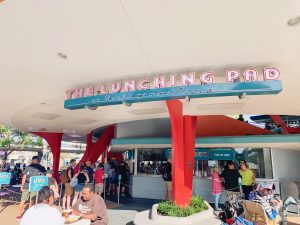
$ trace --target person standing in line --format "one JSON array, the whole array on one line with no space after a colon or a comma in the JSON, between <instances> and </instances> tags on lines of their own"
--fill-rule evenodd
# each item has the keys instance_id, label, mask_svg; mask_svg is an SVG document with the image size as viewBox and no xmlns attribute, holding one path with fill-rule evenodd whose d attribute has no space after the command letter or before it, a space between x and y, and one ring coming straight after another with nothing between
<instances>
[{"instance_id":1,"label":"person standing in line","mask_svg":"<svg viewBox=\"0 0 300 225\"><path fill-rule=\"evenodd\" d=\"M245 200L249 200L249 193L253 190L253 186L255 182L255 177L253 172L251 171L253 170L248 169L248 166L246 162L246 161L241 160L243 161L240 161L240 168L239 172L242 178L242 188Z\"/></svg>"},{"instance_id":2,"label":"person standing in line","mask_svg":"<svg viewBox=\"0 0 300 225\"><path fill-rule=\"evenodd\" d=\"M220 176L223 178L224 178L225 184L225 188L227 197L227 201L232 203L237 204L237 200L239 195L239 178L241 177L240 173L236 169L233 161L229 161L228 163L227 161L227 166Z\"/></svg>"},{"instance_id":3,"label":"person standing in line","mask_svg":"<svg viewBox=\"0 0 300 225\"><path fill-rule=\"evenodd\" d=\"M72 204L73 207L75 205L78 198L82 196L81 195L83 188L85 184L89 183L89 177L87 172L86 171L84 166L82 165L81 164L79 170L77 174L75 174L74 178L77 178L78 182L74 189L75 193L74 198Z\"/></svg>"},{"instance_id":4,"label":"person standing in line","mask_svg":"<svg viewBox=\"0 0 300 225\"><path fill-rule=\"evenodd\" d=\"M172 165L169 161L164 165L164 169L163 172L162 177L164 181L164 186L165 192L164 190L165 200L172 200Z\"/></svg>"},{"instance_id":5,"label":"person standing in line","mask_svg":"<svg viewBox=\"0 0 300 225\"><path fill-rule=\"evenodd\" d=\"M24 215L20 223L20 225L31 225L35 224L52 225L64 225L64 223L62 215L59 210L54 207L53 208L54 200L54 193L48 186L44 186L39 192L38 199L38 204L28 209Z\"/></svg>"},{"instance_id":6,"label":"person standing in line","mask_svg":"<svg viewBox=\"0 0 300 225\"><path fill-rule=\"evenodd\" d=\"M20 220L22 218L22 214L24 209L25 202L29 200L35 196L37 194L33 192L31 194L29 191L29 186L30 178L33 176L37 176L44 175L46 171L46 169L42 166L39 163L39 157L37 156L33 156L32 159L32 163L28 166L25 168L22 179L21 187L22 197L21 195L21 200L16 218L16 220ZM29 207L31 207L32 203L32 201L30 201L30 203Z\"/></svg>"},{"instance_id":7,"label":"person standing in line","mask_svg":"<svg viewBox=\"0 0 300 225\"><path fill-rule=\"evenodd\" d=\"M93 170L91 161L87 161L86 163L86 167L85 168L88 174L89 178L89 183L93 183L94 181L94 168Z\"/></svg>"},{"instance_id":8,"label":"person standing in line","mask_svg":"<svg viewBox=\"0 0 300 225\"><path fill-rule=\"evenodd\" d=\"M117 176L121 175L121 180L120 189L122 190L118 190L118 194L119 192L123 197L127 195L125 195L125 191L128 181L128 175L129 171L127 171L127 168L125 166L125 162L123 161L121 161L117 169Z\"/></svg>"},{"instance_id":9,"label":"person standing in line","mask_svg":"<svg viewBox=\"0 0 300 225\"><path fill-rule=\"evenodd\" d=\"M107 195L114 194L112 195L116 194L116 185L118 181L118 179L115 167L112 163L110 166L110 169L108 173L109 189Z\"/></svg>"},{"instance_id":10,"label":"person standing in line","mask_svg":"<svg viewBox=\"0 0 300 225\"><path fill-rule=\"evenodd\" d=\"M106 206L104 201L101 197L100 195L95 194L94 186L93 185L89 183L84 186L82 193L82 197L79 198L79 199L74 206L73 209L72 213L84 219L88 219L91 221L90 225L108 225L108 216Z\"/></svg>"},{"instance_id":11,"label":"person standing in line","mask_svg":"<svg viewBox=\"0 0 300 225\"><path fill-rule=\"evenodd\" d=\"M104 170L105 174L109 174L108 173L110 169L110 160L111 162L110 158L107 158L107 161L104 165Z\"/></svg>"},{"instance_id":12,"label":"person standing in line","mask_svg":"<svg viewBox=\"0 0 300 225\"><path fill-rule=\"evenodd\" d=\"M74 174L74 168L76 165L76 161L77 160L74 159L70 160L69 166L66 171L64 171L60 178L61 178L61 182L64 183L65 187L65 192L64 194L62 206L63 210L71 208L71 197L73 193L73 189L70 185L71 179L73 178Z\"/></svg>"},{"instance_id":13,"label":"person standing in line","mask_svg":"<svg viewBox=\"0 0 300 225\"><path fill-rule=\"evenodd\" d=\"M102 163L100 163L95 171L95 177L94 175L95 181L95 193L101 196L103 192L104 186L103 187L104 183L104 167Z\"/></svg>"},{"instance_id":14,"label":"person standing in line","mask_svg":"<svg viewBox=\"0 0 300 225\"><path fill-rule=\"evenodd\" d=\"M223 191L222 180L220 176L219 175L219 168L220 167L216 166L213 171L212 176L212 195L216 196L215 197L215 209L216 211L220 211L223 209L219 208L219 200L220 196Z\"/></svg>"}]
</instances>

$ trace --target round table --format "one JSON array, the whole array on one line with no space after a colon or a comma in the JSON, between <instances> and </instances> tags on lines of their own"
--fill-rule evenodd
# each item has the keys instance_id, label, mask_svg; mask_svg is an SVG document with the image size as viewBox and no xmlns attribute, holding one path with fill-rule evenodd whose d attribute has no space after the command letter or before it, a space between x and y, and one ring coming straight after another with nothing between
<instances>
[{"instance_id":1,"label":"round table","mask_svg":"<svg viewBox=\"0 0 300 225\"><path fill-rule=\"evenodd\" d=\"M91 221L88 219L81 219L73 223L69 223L65 225L90 225Z\"/></svg>"}]
</instances>

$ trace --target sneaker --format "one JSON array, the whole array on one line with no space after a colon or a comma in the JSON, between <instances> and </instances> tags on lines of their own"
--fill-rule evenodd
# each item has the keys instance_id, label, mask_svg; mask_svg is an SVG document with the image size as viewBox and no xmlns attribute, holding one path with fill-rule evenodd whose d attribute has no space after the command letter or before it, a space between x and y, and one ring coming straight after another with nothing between
<instances>
[{"instance_id":1,"label":"sneaker","mask_svg":"<svg viewBox=\"0 0 300 225\"><path fill-rule=\"evenodd\" d=\"M22 216L16 216L16 220L19 221L22 219Z\"/></svg>"},{"instance_id":2,"label":"sneaker","mask_svg":"<svg viewBox=\"0 0 300 225\"><path fill-rule=\"evenodd\" d=\"M222 211L222 209L220 208L215 208L215 211Z\"/></svg>"}]
</instances>

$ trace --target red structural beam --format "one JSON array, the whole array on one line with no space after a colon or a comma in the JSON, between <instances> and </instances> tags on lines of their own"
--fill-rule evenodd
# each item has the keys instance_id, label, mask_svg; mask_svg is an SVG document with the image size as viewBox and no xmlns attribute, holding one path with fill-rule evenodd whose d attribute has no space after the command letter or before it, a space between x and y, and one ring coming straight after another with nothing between
<instances>
[{"instance_id":1,"label":"red structural beam","mask_svg":"<svg viewBox=\"0 0 300 225\"><path fill-rule=\"evenodd\" d=\"M82 158L75 168L75 172L77 172L81 163L85 163L86 161L90 161L93 163L95 163L97 161L101 154L103 154L110 144L111 141L114 137L115 130L115 126L112 125L112 126L107 127L105 131L104 131L99 139L94 143L92 141L92 133L87 134L86 144L86 150Z\"/></svg>"},{"instance_id":2,"label":"red structural beam","mask_svg":"<svg viewBox=\"0 0 300 225\"><path fill-rule=\"evenodd\" d=\"M271 118L276 125L277 126L281 125L281 126L283 133L283 134L287 134L300 133L300 129L298 128L288 127L282 118L278 115L270 115Z\"/></svg>"},{"instance_id":3,"label":"red structural beam","mask_svg":"<svg viewBox=\"0 0 300 225\"><path fill-rule=\"evenodd\" d=\"M194 157L195 139L196 131L197 117L193 116L183 116L183 108L182 103L178 100L170 100L166 101L170 116L172 135L172 197L174 202L178 205L183 207L189 205L192 194L193 168L194 170Z\"/></svg>"},{"instance_id":4,"label":"red structural beam","mask_svg":"<svg viewBox=\"0 0 300 225\"><path fill-rule=\"evenodd\" d=\"M53 177L59 182L60 182L59 173L58 174L59 168L59 164L61 148L61 143L63 134L62 133L58 133L40 132L34 132L34 134L35 134L46 140L50 148L53 155Z\"/></svg>"}]
</instances>

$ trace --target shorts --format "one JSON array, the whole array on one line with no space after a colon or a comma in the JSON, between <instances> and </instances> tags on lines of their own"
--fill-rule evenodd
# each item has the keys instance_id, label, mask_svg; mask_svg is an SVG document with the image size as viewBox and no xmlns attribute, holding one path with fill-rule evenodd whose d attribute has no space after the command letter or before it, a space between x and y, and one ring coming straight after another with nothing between
<instances>
[{"instance_id":1,"label":"shorts","mask_svg":"<svg viewBox=\"0 0 300 225\"><path fill-rule=\"evenodd\" d=\"M172 181L164 181L165 187L165 191L170 192L172 191Z\"/></svg>"},{"instance_id":2,"label":"shorts","mask_svg":"<svg viewBox=\"0 0 300 225\"><path fill-rule=\"evenodd\" d=\"M29 189L23 189L21 198L22 199L20 200L25 202L31 199L36 196L36 192L31 192L30 194Z\"/></svg>"},{"instance_id":3,"label":"shorts","mask_svg":"<svg viewBox=\"0 0 300 225\"><path fill-rule=\"evenodd\" d=\"M104 189L103 183L96 183L95 186L95 192L98 193L102 194L103 192L103 187Z\"/></svg>"},{"instance_id":4,"label":"shorts","mask_svg":"<svg viewBox=\"0 0 300 225\"><path fill-rule=\"evenodd\" d=\"M78 184L74 187L74 191L77 192L81 192L83 189L85 184L80 184L82 183Z\"/></svg>"},{"instance_id":5,"label":"shorts","mask_svg":"<svg viewBox=\"0 0 300 225\"><path fill-rule=\"evenodd\" d=\"M73 189L70 185L70 183L65 183L65 195L70 196L73 194Z\"/></svg>"}]
</instances>

